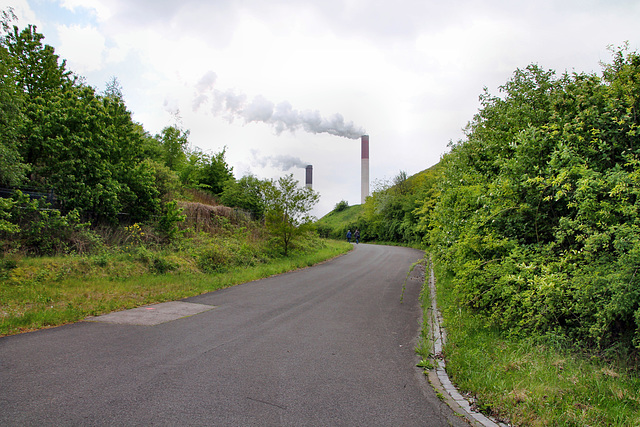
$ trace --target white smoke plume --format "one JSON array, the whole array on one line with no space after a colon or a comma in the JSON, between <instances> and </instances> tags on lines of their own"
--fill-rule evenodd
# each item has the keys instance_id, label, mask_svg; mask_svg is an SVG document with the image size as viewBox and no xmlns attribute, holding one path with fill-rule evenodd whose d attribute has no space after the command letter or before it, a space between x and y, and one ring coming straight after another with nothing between
<instances>
[{"instance_id":1,"label":"white smoke plume","mask_svg":"<svg viewBox=\"0 0 640 427\"><path fill-rule=\"evenodd\" d=\"M303 130L310 133L326 133L351 139L358 139L362 135L366 133L364 129L355 125L351 120L347 122L341 114L337 113L329 117L324 117L317 111L306 110L302 111L297 110L286 100L276 105L259 94L249 102L246 95L232 90L222 91L215 88L217 76L214 72L208 71L195 86L196 91L193 103L194 112L209 102L212 113L217 116L221 116L232 122L236 119L243 119L244 123L259 122L271 125L278 135L285 131Z\"/></svg>"},{"instance_id":2,"label":"white smoke plume","mask_svg":"<svg viewBox=\"0 0 640 427\"><path fill-rule=\"evenodd\" d=\"M255 164L257 164L262 167L265 167L269 165L275 168L279 168L283 171L287 171L293 168L305 168L309 163L304 162L300 159L296 157L289 155L267 156L261 156L258 151L254 149L251 152Z\"/></svg>"}]
</instances>

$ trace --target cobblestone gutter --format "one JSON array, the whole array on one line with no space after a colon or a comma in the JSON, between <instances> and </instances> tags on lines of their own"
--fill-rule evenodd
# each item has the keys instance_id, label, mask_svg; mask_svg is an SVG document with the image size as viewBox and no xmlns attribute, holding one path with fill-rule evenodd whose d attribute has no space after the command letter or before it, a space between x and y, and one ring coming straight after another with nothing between
<instances>
[{"instance_id":1,"label":"cobblestone gutter","mask_svg":"<svg viewBox=\"0 0 640 427\"><path fill-rule=\"evenodd\" d=\"M454 411L460 415L466 417L469 422L472 426L501 427L507 427L507 424L495 422L483 414L473 409L470 401L461 394L451 382L446 371L446 362L443 356L443 347L446 341L446 331L441 327L442 323L442 317L437 305L435 282L435 278L432 266L429 266L429 286L431 306L427 311L433 345L432 352L436 360L435 368L428 370L427 375L430 383Z\"/></svg>"}]
</instances>

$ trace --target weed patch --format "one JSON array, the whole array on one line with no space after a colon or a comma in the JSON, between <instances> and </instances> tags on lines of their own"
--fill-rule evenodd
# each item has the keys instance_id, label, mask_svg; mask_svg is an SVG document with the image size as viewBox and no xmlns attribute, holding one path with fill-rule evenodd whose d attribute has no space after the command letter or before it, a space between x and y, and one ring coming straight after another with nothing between
<instances>
[{"instance_id":1,"label":"weed patch","mask_svg":"<svg viewBox=\"0 0 640 427\"><path fill-rule=\"evenodd\" d=\"M448 375L462 393L473 396L477 408L483 412L516 425L551 425L555 426L608 425L631 426L640 425L640 378L626 367L580 353L548 337L537 337L507 336L489 320L461 306L451 291L451 285L443 271L438 273L438 300L444 319L448 338L444 349Z\"/></svg>"}]
</instances>

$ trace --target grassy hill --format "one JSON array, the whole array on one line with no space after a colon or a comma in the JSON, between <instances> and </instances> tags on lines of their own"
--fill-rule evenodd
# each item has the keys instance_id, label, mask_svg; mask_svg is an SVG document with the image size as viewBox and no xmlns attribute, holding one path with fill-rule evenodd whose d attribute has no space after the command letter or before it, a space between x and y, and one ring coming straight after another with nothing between
<instances>
[{"instance_id":1,"label":"grassy hill","mask_svg":"<svg viewBox=\"0 0 640 427\"><path fill-rule=\"evenodd\" d=\"M399 175L390 182L387 188L374 192L364 205L347 206L345 202L339 203L334 210L320 219L316 223L320 236L337 239L344 239L348 230L360 229L361 233L361 240L365 242L370 241L389 242L405 244L416 244L421 240L421 236L417 236L412 230L416 227L415 218L413 211L423 203L429 190L435 182L435 178L440 170L440 163L408 177Z\"/></svg>"},{"instance_id":2,"label":"grassy hill","mask_svg":"<svg viewBox=\"0 0 640 427\"><path fill-rule=\"evenodd\" d=\"M359 219L363 211L363 205L354 205L352 206L348 206L341 210L337 210L335 209L317 221L316 224L318 231L321 237L337 239L345 239L347 230L351 229L352 231L359 227Z\"/></svg>"}]
</instances>

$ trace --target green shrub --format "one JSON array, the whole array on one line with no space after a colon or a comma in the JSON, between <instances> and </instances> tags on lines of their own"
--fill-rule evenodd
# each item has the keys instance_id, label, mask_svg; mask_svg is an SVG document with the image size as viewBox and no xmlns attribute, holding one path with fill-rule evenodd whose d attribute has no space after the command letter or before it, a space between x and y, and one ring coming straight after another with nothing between
<instances>
[{"instance_id":1,"label":"green shrub","mask_svg":"<svg viewBox=\"0 0 640 427\"><path fill-rule=\"evenodd\" d=\"M211 273L224 270L232 264L232 256L226 247L218 244L213 244L202 251L197 258L197 265L203 272Z\"/></svg>"},{"instance_id":2,"label":"green shrub","mask_svg":"<svg viewBox=\"0 0 640 427\"><path fill-rule=\"evenodd\" d=\"M452 285L459 302L485 316L494 325L513 334L554 336L606 356L623 357L637 355L640 350L640 218L640 148L637 143L640 115L634 113L640 104L640 55L617 52L612 65L605 65L602 78L584 73L559 77L534 65L515 72L513 78L501 87L502 97L482 95L483 108L468 126L467 139L454 145L441 162L444 172L438 186L440 197L432 210L423 212L428 217L431 250L452 275Z\"/></svg>"},{"instance_id":3,"label":"green shrub","mask_svg":"<svg viewBox=\"0 0 640 427\"><path fill-rule=\"evenodd\" d=\"M17 189L12 198L12 203L4 206L10 208L4 211L4 217L14 225L10 231L0 232L0 237L7 239L10 233L13 249L36 255L45 255L62 254L71 252L80 253L88 252L102 245L101 238L94 232L89 229L90 223L82 223L78 211L74 209L64 215L58 209L52 209L50 204L42 199L34 200Z\"/></svg>"},{"instance_id":4,"label":"green shrub","mask_svg":"<svg viewBox=\"0 0 640 427\"><path fill-rule=\"evenodd\" d=\"M109 264L109 256L105 254L99 254L101 255L97 255L92 258L94 264L98 266L103 268L108 266Z\"/></svg>"},{"instance_id":5,"label":"green shrub","mask_svg":"<svg viewBox=\"0 0 640 427\"><path fill-rule=\"evenodd\" d=\"M348 208L349 206L348 202L344 200L338 202L335 207L333 211L336 212L341 212Z\"/></svg>"},{"instance_id":6,"label":"green shrub","mask_svg":"<svg viewBox=\"0 0 640 427\"><path fill-rule=\"evenodd\" d=\"M153 256L153 258L149 267L151 272L158 274L164 274L171 271L175 270L178 266L176 264L159 255Z\"/></svg>"},{"instance_id":7,"label":"green shrub","mask_svg":"<svg viewBox=\"0 0 640 427\"><path fill-rule=\"evenodd\" d=\"M172 241L179 235L180 231L179 224L185 221L186 217L182 212L182 208L179 207L176 201L172 201L164 204L162 208L162 213L155 228L164 236L167 241Z\"/></svg>"}]
</instances>

